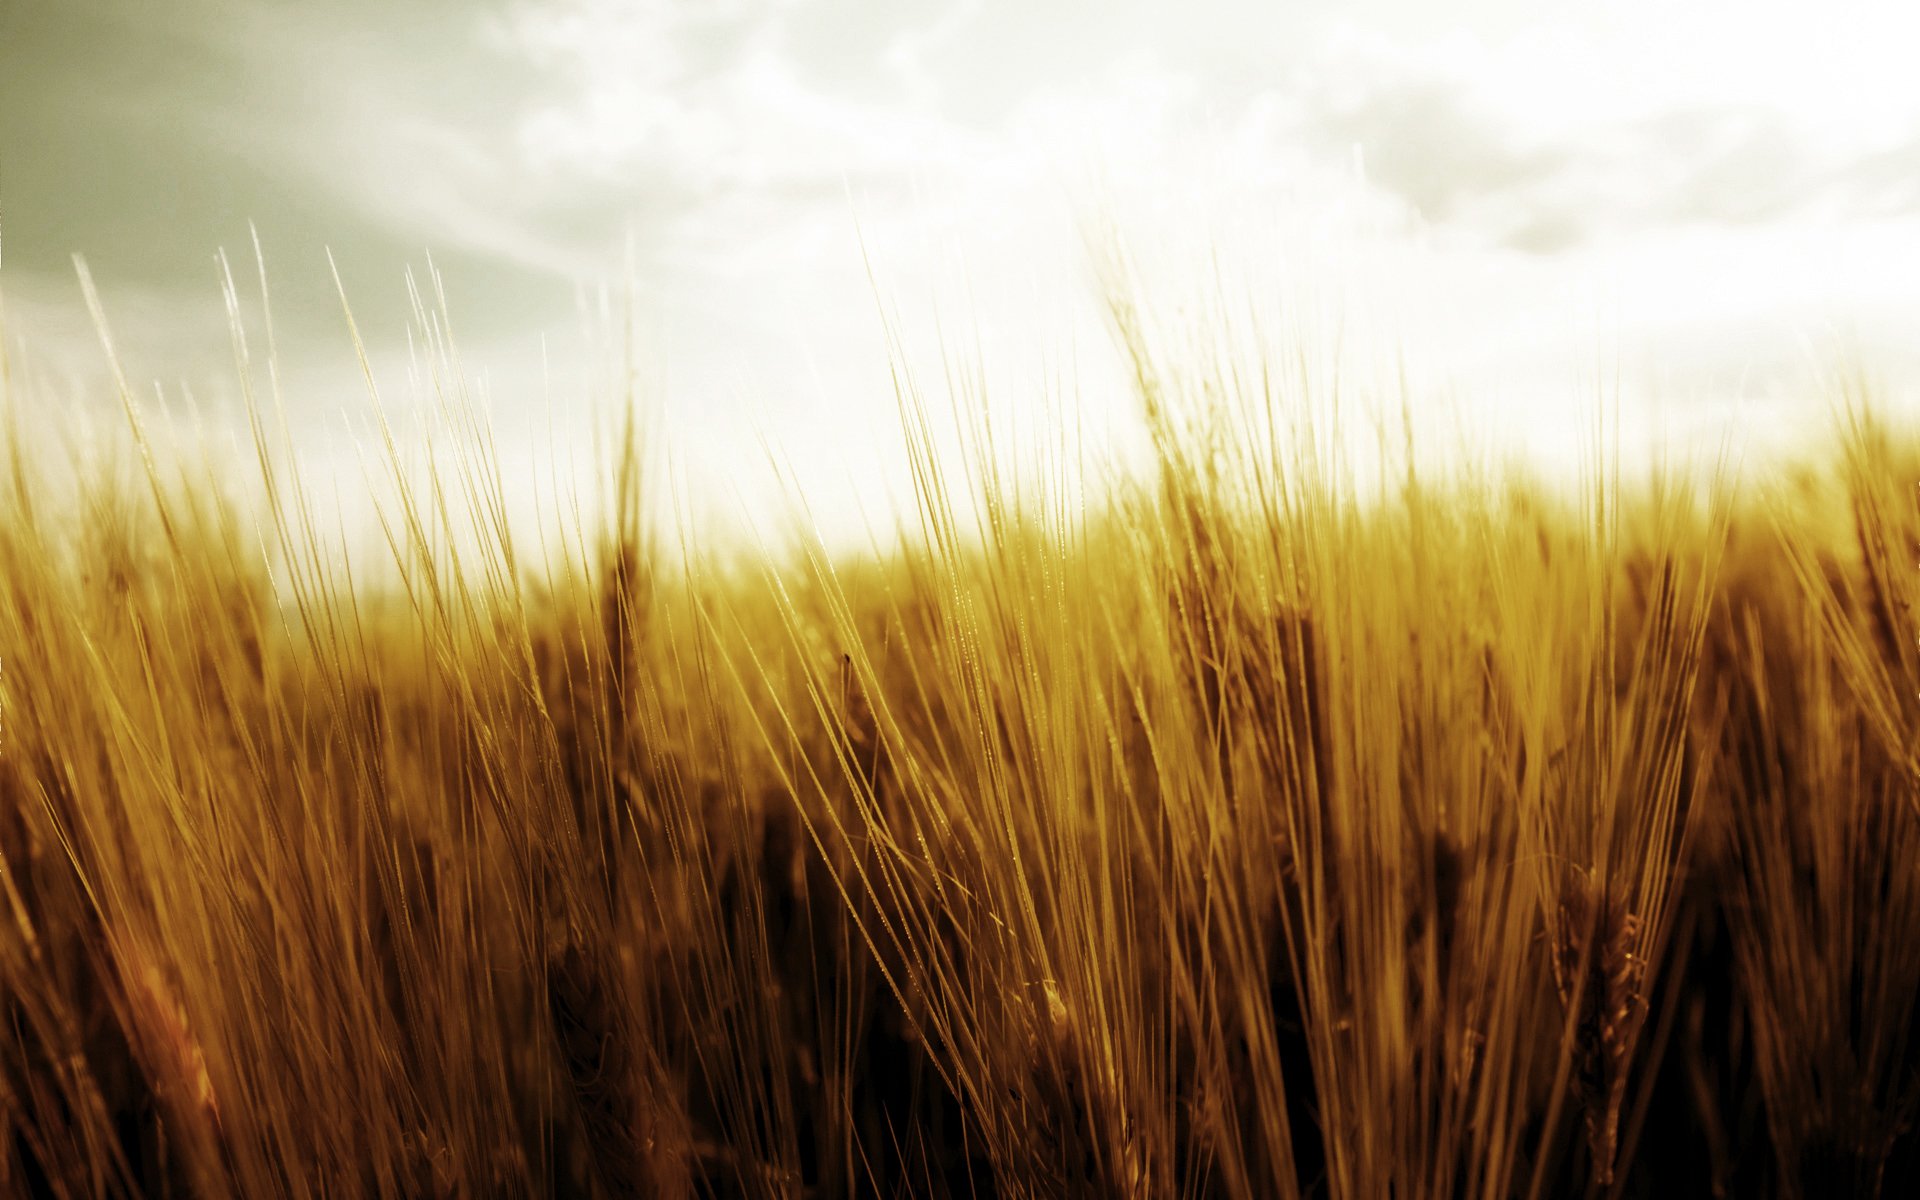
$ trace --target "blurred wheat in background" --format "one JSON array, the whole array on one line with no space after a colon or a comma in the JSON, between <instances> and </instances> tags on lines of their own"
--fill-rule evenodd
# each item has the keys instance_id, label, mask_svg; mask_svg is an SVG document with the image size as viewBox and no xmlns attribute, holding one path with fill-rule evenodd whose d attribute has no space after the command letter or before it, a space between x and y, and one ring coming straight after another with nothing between
<instances>
[{"instance_id":1,"label":"blurred wheat in background","mask_svg":"<svg viewBox=\"0 0 1920 1200\"><path fill-rule=\"evenodd\" d=\"M1837 383L1838 450L1797 477L1673 472L1626 484L1604 454L1572 490L1485 471L1351 473L1330 428L1287 426L1314 406L1280 361L1254 373L1167 350L1127 292L1108 307L1152 446L1149 468L1084 493L1043 453L1010 475L987 427L941 450L938 399L896 374L919 520L895 549L857 557L808 542L745 559L660 537L656 460L631 410L603 446L600 495L530 545L507 518L491 431L453 396L437 470L407 470L391 437L372 456L385 575L355 578L288 447L268 352L233 326L253 455L216 464L166 446L123 381L124 454L58 447L12 426L0 499L0 1008L0 1194L64 1196L1234 1197L1905 1196L1920 1186L1920 613L1920 445L1880 423L1863 386Z\"/></svg>"}]
</instances>

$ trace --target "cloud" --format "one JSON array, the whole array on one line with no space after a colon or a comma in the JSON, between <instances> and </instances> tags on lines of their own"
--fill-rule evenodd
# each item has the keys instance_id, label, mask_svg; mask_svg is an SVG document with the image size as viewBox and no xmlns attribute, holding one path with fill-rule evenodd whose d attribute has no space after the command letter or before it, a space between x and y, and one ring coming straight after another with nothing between
<instances>
[{"instance_id":1,"label":"cloud","mask_svg":"<svg viewBox=\"0 0 1920 1200\"><path fill-rule=\"evenodd\" d=\"M1513 56L1566 54L1568 43L1527 39L1496 47L1467 37L1413 46L1349 36L1303 66L1288 95L1294 136L1329 157L1360 151L1371 182L1403 203L1412 217L1442 232L1534 253L1559 252L1604 236L1674 225L1735 226L1817 214L1831 220L1894 211L1920 203L1907 150L1913 143L1836 136L1816 118L1730 87L1723 97L1675 89L1663 98L1654 87L1631 88L1614 110L1582 93L1608 84L1571 64L1559 86L1543 86L1531 106L1513 93L1515 79L1539 79L1554 63L1514 63Z\"/></svg>"},{"instance_id":2,"label":"cloud","mask_svg":"<svg viewBox=\"0 0 1920 1200\"><path fill-rule=\"evenodd\" d=\"M1920 212L1920 122L1907 135L1885 149L1859 158L1841 173L1840 183L1854 198L1860 208L1878 215L1905 212Z\"/></svg>"},{"instance_id":3,"label":"cloud","mask_svg":"<svg viewBox=\"0 0 1920 1200\"><path fill-rule=\"evenodd\" d=\"M418 256L437 227L420 211L364 200L372 180L396 193L410 176L424 193L449 147L389 136L381 124L405 127L398 105L378 121L356 99L379 91L398 64L375 56L354 64L323 33L261 6L206 0L161 7L141 4L43 5L27 1L4 7L0 35L0 200L7 224L9 269L71 279L70 254L85 254L111 301L121 289L218 299L215 250L247 247L249 221L257 221L270 253L286 266L282 315L291 333L304 325L338 328L338 313L321 249L337 246L350 283L369 284L361 255L380 261L380 316L405 314L398 266ZM496 245L447 266L462 272L495 273L505 256ZM446 239L449 261L481 240L512 244L508 237L462 238ZM449 204L445 218L457 229L463 210ZM423 151L405 162L395 149Z\"/></svg>"},{"instance_id":4,"label":"cloud","mask_svg":"<svg viewBox=\"0 0 1920 1200\"><path fill-rule=\"evenodd\" d=\"M1439 223L1462 217L1486 198L1539 187L1566 169L1568 155L1563 149L1525 145L1500 126L1497 117L1474 111L1466 94L1441 79L1385 80L1351 98L1307 97L1304 122L1317 145L1336 153L1355 146L1361 151L1369 178L1402 198L1424 218Z\"/></svg>"},{"instance_id":5,"label":"cloud","mask_svg":"<svg viewBox=\"0 0 1920 1200\"><path fill-rule=\"evenodd\" d=\"M685 424L711 436L715 478L733 484L745 427L799 450L809 470L844 468L843 429L891 429L893 399L874 288L908 314L946 313L948 329L1022 362L1004 396L1069 360L1084 400L1126 395L1097 376L1101 345L1080 221L1111 221L1165 296L1221 263L1290 320L1327 295L1362 299L1384 342L1399 332L1381 311L1429 303L1447 312L1445 346L1486 358L1491 379L1580 342L1556 321L1601 290L1601 259L1626 257L1635 310L1669 323L1707 359L1733 352L1750 296L1781 309L1834 259L1816 226L1885 222L1859 239L1860 285L1888 304L1911 295L1911 275L1882 266L1920 208L1920 109L1894 16L1867 29L1743 6L1704 19L1631 0L1575 15L1481 21L1385 0L1369 9L1373 33L1332 23L1355 8L1224 0L1189 12L1132 0L1035 5L1014 0L332 0L322 3L0 0L0 192L17 320L73 331L70 250L86 251L128 342L152 344L162 374L191 354L225 370L212 250L246 248L248 218L259 220L274 276L282 336L316 358L352 365L321 248L332 246L376 356L404 363L409 300L400 272L430 249L446 282L461 343L520 358L502 386L539 379L548 329L574 325L580 291L633 270L643 339ZM950 348L928 333L913 348L928 363Z\"/></svg>"}]
</instances>

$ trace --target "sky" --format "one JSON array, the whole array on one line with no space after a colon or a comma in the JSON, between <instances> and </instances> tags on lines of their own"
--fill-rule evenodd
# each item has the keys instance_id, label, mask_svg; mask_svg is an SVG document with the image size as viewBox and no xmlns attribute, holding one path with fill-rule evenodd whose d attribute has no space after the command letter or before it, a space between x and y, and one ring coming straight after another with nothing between
<instances>
[{"instance_id":1,"label":"sky","mask_svg":"<svg viewBox=\"0 0 1920 1200\"><path fill-rule=\"evenodd\" d=\"M1618 396L1629 427L1697 441L1793 441L1824 409L1823 375L1843 353L1869 366L1896 407L1920 380L1920 76L1910 65L1920 14L1900 3L1549 2L928 0L312 0L0 0L0 328L29 401L46 411L116 413L74 267L84 257L137 393L193 397L218 425L237 404L217 253L250 280L258 229L287 390L303 444L344 463L365 450L367 399L327 256L337 267L387 412L419 405L421 336L408 286L437 271L465 376L502 431L504 464L519 491L587 440L586 397L631 378L678 494L706 520L763 524L799 493L816 522L843 534L902 502L905 476L890 362L902 358L930 391L1056 429L1131 412L1101 307L1101 247L1123 245L1142 294L1176 321L1214 294L1245 298L1271 342L1330 340L1359 380L1412 373L1422 412L1468 413L1483 437L1548 464L1569 462L1596 391ZM631 368L610 346L631 327Z\"/></svg>"}]
</instances>

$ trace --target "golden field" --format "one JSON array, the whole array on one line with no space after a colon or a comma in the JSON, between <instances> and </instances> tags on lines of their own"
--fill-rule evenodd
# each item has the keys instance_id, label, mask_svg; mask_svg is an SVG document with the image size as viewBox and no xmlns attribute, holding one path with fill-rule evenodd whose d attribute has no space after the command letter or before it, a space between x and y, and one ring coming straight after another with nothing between
<instances>
[{"instance_id":1,"label":"golden field","mask_svg":"<svg viewBox=\"0 0 1920 1200\"><path fill-rule=\"evenodd\" d=\"M14 425L0 495L0 1195L1434 1198L1913 1195L1920 1171L1920 453L1842 388L1835 451L1790 481L1707 473L1625 484L1605 465L1570 493L1472 471L1435 479L1409 468L1363 488L1333 460L1244 416L1287 406L1285 380L1167 359L1127 302L1112 305L1154 462L1082 512L1066 491L1000 475L987 433L968 462L936 451L924 396L903 381L900 407L921 510L898 551L856 559L807 546L728 567L660 539L635 426L606 448L606 504L537 550L512 532L497 460L476 424L446 473L408 474L388 443L395 493L379 509L394 583L350 578L289 457L266 389L248 407L255 456L237 467L175 462L123 393L132 456L67 493L48 485L48 448ZM263 503L233 504L220 485L243 474Z\"/></svg>"}]
</instances>

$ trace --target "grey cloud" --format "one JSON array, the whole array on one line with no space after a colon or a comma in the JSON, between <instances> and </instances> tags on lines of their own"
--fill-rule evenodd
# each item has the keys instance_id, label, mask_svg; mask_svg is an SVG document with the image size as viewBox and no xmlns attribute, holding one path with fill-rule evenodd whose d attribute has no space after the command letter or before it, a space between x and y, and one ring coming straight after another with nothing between
<instances>
[{"instance_id":1,"label":"grey cloud","mask_svg":"<svg viewBox=\"0 0 1920 1200\"><path fill-rule=\"evenodd\" d=\"M164 5L126 0L4 0L0 5L0 210L8 279L49 305L79 306L71 255L87 257L112 314L127 312L128 352L163 375L205 358L206 339L168 335L166 322L131 314L172 309L182 330L219 319L217 249L250 257L249 221L257 223L272 270L276 318L287 337L344 342L344 324L324 253L331 248L368 337L396 338L411 311L402 268L431 254L456 303L462 334L477 338L525 325L531 314L569 313L576 284L566 267L591 259L586 241L550 236L545 193L519 181L503 146L520 99L542 80L537 70L489 46L479 30L485 7L442 0L396 5L350 0L319 6L242 4L237 0L188 0ZM608 206L578 225L614 239L621 217Z\"/></svg>"},{"instance_id":2,"label":"grey cloud","mask_svg":"<svg viewBox=\"0 0 1920 1200\"><path fill-rule=\"evenodd\" d=\"M1920 137L1907 148L1839 164L1776 112L1758 108L1693 108L1591 131L1581 142L1547 143L1524 141L1503 118L1473 109L1462 86L1444 79L1383 77L1357 89L1346 79L1337 98L1309 84L1300 107L1300 136L1331 157L1361 147L1370 182L1398 198L1432 227L1541 255L1571 248L1605 231L1687 223L1742 224L1775 220L1817 205L1853 212L1920 208Z\"/></svg>"},{"instance_id":3,"label":"grey cloud","mask_svg":"<svg viewBox=\"0 0 1920 1200\"><path fill-rule=\"evenodd\" d=\"M1673 114L1633 129L1630 159L1674 164L1674 183L1668 196L1654 198L1649 204L1652 215L1733 224L1767 220L1784 214L1809 201L1828 184L1828 174L1811 151L1772 114L1745 110L1697 110Z\"/></svg>"},{"instance_id":4,"label":"grey cloud","mask_svg":"<svg viewBox=\"0 0 1920 1200\"><path fill-rule=\"evenodd\" d=\"M1920 128L1916 128L1896 145L1861 159L1842 173L1841 184L1862 208L1870 212L1882 214L1920 211Z\"/></svg>"},{"instance_id":5,"label":"grey cloud","mask_svg":"<svg viewBox=\"0 0 1920 1200\"><path fill-rule=\"evenodd\" d=\"M1502 233L1500 239L1507 246L1533 255L1548 255L1575 247L1590 235L1590 226L1581 215L1571 211L1541 206L1525 218L1508 226Z\"/></svg>"},{"instance_id":6,"label":"grey cloud","mask_svg":"<svg viewBox=\"0 0 1920 1200\"><path fill-rule=\"evenodd\" d=\"M1492 120L1471 111L1456 88L1441 81L1409 81L1378 86L1344 102L1315 97L1309 100L1306 121L1314 138L1322 147L1339 153L1356 144L1362 148L1369 179L1402 197L1428 220L1448 221L1483 196L1524 189L1553 176L1565 166L1563 153L1519 146Z\"/></svg>"},{"instance_id":7,"label":"grey cloud","mask_svg":"<svg viewBox=\"0 0 1920 1200\"><path fill-rule=\"evenodd\" d=\"M217 248L245 257L255 221L267 250L281 332L338 346L345 332L324 252L331 247L366 335L394 340L411 314L402 268L431 253L453 299L459 333L473 339L572 319L578 287L622 271L622 241L634 238L641 283L708 260L745 238L780 236L768 218L794 223L846 207L848 193L903 186L886 162L831 162L768 139L764 97L753 93L754 54L771 55L808 96L845 97L858 117L866 84L887 87L882 20L863 14L869 44L834 51L833 12L757 4L668 6L635 46L661 73L635 82L662 103L660 130L621 162L566 162L546 157L526 118L549 104L564 122L580 97L570 50L527 37L523 19L564 21L579 0L428 0L398 4L353 0L298 5L227 0L89 0L0 0L0 201L8 279L54 306L79 307L70 256L85 255L113 311L173 309L183 327L218 317ZM205 340L167 335L161 322L128 319L128 349L164 375L205 349ZM937 20L937 4L906 19Z\"/></svg>"}]
</instances>

